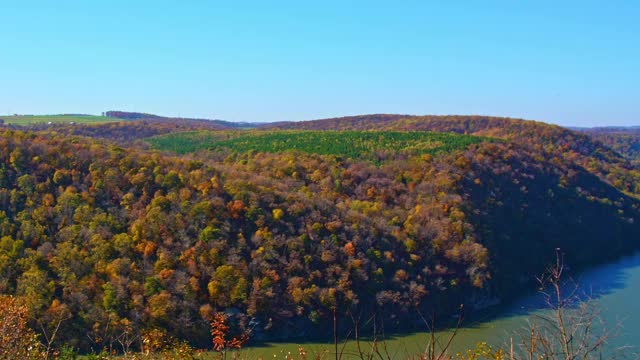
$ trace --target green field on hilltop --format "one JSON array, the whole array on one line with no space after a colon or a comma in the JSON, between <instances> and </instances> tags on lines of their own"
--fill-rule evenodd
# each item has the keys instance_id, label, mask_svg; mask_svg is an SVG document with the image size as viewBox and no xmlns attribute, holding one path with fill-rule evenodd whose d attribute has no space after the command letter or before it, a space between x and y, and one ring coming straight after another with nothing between
<instances>
[{"instance_id":1,"label":"green field on hilltop","mask_svg":"<svg viewBox=\"0 0 640 360\"><path fill-rule=\"evenodd\" d=\"M23 125L42 124L46 124L50 123L55 124L66 123L64 124L73 123L81 123L86 124L99 123L103 123L121 121L120 119L103 116L85 115L16 115L6 116L0 115L0 119L4 120L5 124Z\"/></svg>"},{"instance_id":2,"label":"green field on hilltop","mask_svg":"<svg viewBox=\"0 0 640 360\"><path fill-rule=\"evenodd\" d=\"M161 150L168 150L182 154L201 150L228 151L242 153L251 151L273 153L292 151L325 155L345 156L353 158L376 158L386 153L414 155L421 154L452 151L466 148L468 145L485 141L482 137L449 133L423 132L380 131L198 131L163 135L146 139L155 148Z\"/></svg>"}]
</instances>

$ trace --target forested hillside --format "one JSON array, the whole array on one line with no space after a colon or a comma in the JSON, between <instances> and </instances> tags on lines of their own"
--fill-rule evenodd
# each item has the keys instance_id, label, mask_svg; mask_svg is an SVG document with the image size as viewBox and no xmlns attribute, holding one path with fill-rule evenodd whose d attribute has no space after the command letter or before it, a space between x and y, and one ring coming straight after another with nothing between
<instances>
[{"instance_id":1,"label":"forested hillside","mask_svg":"<svg viewBox=\"0 0 640 360\"><path fill-rule=\"evenodd\" d=\"M582 167L624 192L640 195L640 171L613 149L583 133L556 126L534 121L507 118L478 116L414 116L378 114L309 121L270 124L263 127L268 128L318 130L365 130L369 129L403 131L432 131L461 133L505 139L519 144L532 151L540 152L545 156L565 159Z\"/></svg>"},{"instance_id":2,"label":"forested hillside","mask_svg":"<svg viewBox=\"0 0 640 360\"><path fill-rule=\"evenodd\" d=\"M138 141L158 135L174 133L178 133L201 130L225 130L230 128L214 122L196 121L197 122L183 121L132 120L89 125L81 124L33 124L25 126L8 126L15 130L22 130L53 133L68 136L81 136L100 139L105 139L123 145L129 146Z\"/></svg>"},{"instance_id":3,"label":"forested hillside","mask_svg":"<svg viewBox=\"0 0 640 360\"><path fill-rule=\"evenodd\" d=\"M215 311L228 311L234 328L254 327L255 338L326 334L334 307L342 317L348 312L379 315L389 330L408 330L418 323L417 310L449 315L463 302L472 310L499 299L508 300L541 272L559 246L567 253L567 262L575 266L590 265L638 247L640 236L640 172L622 156L589 136L547 124L500 118L466 117L413 117L380 115L273 125L267 130L220 132L191 127L193 123L142 121L30 131L0 128L0 293L26 297L35 328L62 323L58 341L86 350L102 348L123 334L156 328L199 345L210 342L208 320ZM189 154L152 151L131 141L143 137L190 130L200 131L168 137L206 143ZM385 156L371 160L367 148ZM276 128L312 129L316 131L281 131ZM455 144L440 151L430 151L443 144ZM326 151L328 143L345 142Z\"/></svg>"},{"instance_id":4,"label":"forested hillside","mask_svg":"<svg viewBox=\"0 0 640 360\"><path fill-rule=\"evenodd\" d=\"M193 126L198 125L202 125L207 126L211 124L221 128L249 128L255 126L250 123L240 123L214 119L200 119L176 117L168 117L145 113L117 111L106 111L105 116L111 118L133 120L143 120L157 122L189 124Z\"/></svg>"},{"instance_id":5,"label":"forested hillside","mask_svg":"<svg viewBox=\"0 0 640 360\"><path fill-rule=\"evenodd\" d=\"M640 127L604 127L600 128L593 128L577 129L615 150L631 161L636 166L640 165Z\"/></svg>"}]
</instances>

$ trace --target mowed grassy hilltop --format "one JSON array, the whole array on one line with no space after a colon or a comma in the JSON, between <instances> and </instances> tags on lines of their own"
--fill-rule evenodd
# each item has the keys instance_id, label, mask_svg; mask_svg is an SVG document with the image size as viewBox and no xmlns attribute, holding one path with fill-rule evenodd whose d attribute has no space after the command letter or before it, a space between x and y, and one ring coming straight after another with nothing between
<instances>
[{"instance_id":1,"label":"mowed grassy hilltop","mask_svg":"<svg viewBox=\"0 0 640 360\"><path fill-rule=\"evenodd\" d=\"M447 133L425 132L381 131L332 131L288 130L264 131L203 131L183 132L152 137L146 140L155 148L161 150L169 150L181 154L203 150L222 151L229 151L242 153L251 151L273 153L296 151L313 154L343 156L354 158L375 158L385 152L398 152L407 155L414 155L453 151L463 149L472 144L482 142L485 138L476 136Z\"/></svg>"},{"instance_id":2,"label":"mowed grassy hilltop","mask_svg":"<svg viewBox=\"0 0 640 360\"><path fill-rule=\"evenodd\" d=\"M50 123L55 124L65 123L64 124L72 123L85 124L104 123L121 121L121 119L111 117L90 115L10 115L0 115L0 119L4 120L5 124L23 125L40 124L46 124Z\"/></svg>"}]
</instances>

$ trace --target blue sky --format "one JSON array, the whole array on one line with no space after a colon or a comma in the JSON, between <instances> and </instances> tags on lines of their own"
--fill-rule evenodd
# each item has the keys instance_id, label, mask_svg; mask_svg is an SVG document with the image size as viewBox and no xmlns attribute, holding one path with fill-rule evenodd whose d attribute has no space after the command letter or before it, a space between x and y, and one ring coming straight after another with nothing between
<instances>
[{"instance_id":1,"label":"blue sky","mask_svg":"<svg viewBox=\"0 0 640 360\"><path fill-rule=\"evenodd\" d=\"M58 1L0 0L0 113L42 114L59 113L93 113L109 110L139 111L175 116L216 118L239 121L298 120L371 113L436 114L475 114L520 117L567 125L640 125L640 1L305 1L118 1Z\"/></svg>"}]
</instances>

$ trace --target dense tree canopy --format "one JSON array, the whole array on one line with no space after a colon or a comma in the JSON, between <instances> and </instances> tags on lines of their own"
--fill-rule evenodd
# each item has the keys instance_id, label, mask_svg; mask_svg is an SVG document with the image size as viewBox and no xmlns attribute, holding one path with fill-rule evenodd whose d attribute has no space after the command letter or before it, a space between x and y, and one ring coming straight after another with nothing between
<instances>
[{"instance_id":1,"label":"dense tree canopy","mask_svg":"<svg viewBox=\"0 0 640 360\"><path fill-rule=\"evenodd\" d=\"M125 332L162 329L179 338L209 344L208 318L218 310L234 314L233 327L255 326L256 333L273 338L312 328L309 324L327 324L333 307L380 314L391 325L411 326L415 308L449 312L464 301L473 308L489 298L507 296L539 272L556 246L567 249L575 265L585 265L638 245L640 217L638 171L617 153L585 136L557 127L508 119L408 119L387 123L384 117L348 124L352 128L371 126L396 130L448 131L498 137L503 141L469 142L444 152L388 156L380 162L329 153L229 148L178 156L106 140L97 140L53 130L27 131L0 129L0 293L23 296L32 321L47 325L62 322L59 341L85 349L100 348ZM125 124L100 125L99 129L117 130Z\"/></svg>"}]
</instances>

